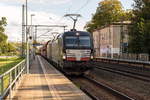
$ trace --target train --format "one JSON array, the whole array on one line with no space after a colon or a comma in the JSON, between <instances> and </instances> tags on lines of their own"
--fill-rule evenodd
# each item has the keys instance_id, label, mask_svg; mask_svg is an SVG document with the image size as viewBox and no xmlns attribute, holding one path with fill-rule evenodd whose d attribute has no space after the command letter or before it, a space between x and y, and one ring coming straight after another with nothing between
<instances>
[{"instance_id":1,"label":"train","mask_svg":"<svg viewBox=\"0 0 150 100\"><path fill-rule=\"evenodd\" d=\"M40 50L41 55L49 61L50 63L55 64L55 66L67 74L82 74L88 70L92 69L91 68L91 66L90 66L93 60L94 52L93 41L92 34L88 32L82 31L68 31L56 36L58 37L54 39L50 41L49 41L44 45L43 46Z\"/></svg>"}]
</instances>

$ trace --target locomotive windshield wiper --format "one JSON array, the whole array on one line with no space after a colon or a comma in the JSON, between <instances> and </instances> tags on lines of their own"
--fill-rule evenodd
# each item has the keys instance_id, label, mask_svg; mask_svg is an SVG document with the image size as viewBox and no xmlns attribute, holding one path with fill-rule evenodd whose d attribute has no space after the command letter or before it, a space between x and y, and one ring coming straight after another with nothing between
<instances>
[{"instance_id":1,"label":"locomotive windshield wiper","mask_svg":"<svg viewBox=\"0 0 150 100\"><path fill-rule=\"evenodd\" d=\"M74 48L79 45L78 42L78 38L76 38L74 43L73 44L73 48Z\"/></svg>"}]
</instances>

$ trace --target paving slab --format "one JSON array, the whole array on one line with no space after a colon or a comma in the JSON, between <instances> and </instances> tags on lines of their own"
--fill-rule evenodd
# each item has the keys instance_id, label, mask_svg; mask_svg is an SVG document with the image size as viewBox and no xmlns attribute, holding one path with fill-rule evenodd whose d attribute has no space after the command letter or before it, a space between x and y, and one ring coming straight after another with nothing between
<instances>
[{"instance_id":1,"label":"paving slab","mask_svg":"<svg viewBox=\"0 0 150 100\"><path fill-rule=\"evenodd\" d=\"M51 65L43 58L40 56L36 56L35 60L33 62L31 67L30 68L30 74L24 75L19 86L16 90L14 95L12 99L15 100L91 100L88 96L79 89L68 79Z\"/></svg>"}]
</instances>

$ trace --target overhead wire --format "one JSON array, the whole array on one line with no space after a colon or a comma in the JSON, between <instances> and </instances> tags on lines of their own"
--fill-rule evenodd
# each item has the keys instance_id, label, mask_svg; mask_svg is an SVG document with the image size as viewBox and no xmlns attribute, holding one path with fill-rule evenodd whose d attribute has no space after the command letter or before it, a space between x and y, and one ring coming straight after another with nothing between
<instances>
[{"instance_id":1,"label":"overhead wire","mask_svg":"<svg viewBox=\"0 0 150 100\"><path fill-rule=\"evenodd\" d=\"M78 9L77 9L75 13L78 13L79 12L89 4L91 0L86 0L86 2ZM70 12L71 8L73 7L73 3L71 4L70 5L66 11L65 13L68 14L66 13ZM56 23L59 22L60 23L64 18L64 16L63 16L61 17L60 18L60 19L56 21ZM38 23L39 24L37 20L35 18L36 23ZM68 20L70 19L65 19ZM29 7L29 9L30 9L30 8Z\"/></svg>"},{"instance_id":2,"label":"overhead wire","mask_svg":"<svg viewBox=\"0 0 150 100\"><path fill-rule=\"evenodd\" d=\"M84 4L79 8L75 11L75 14L81 12L81 10L85 8L90 2L92 0L86 0ZM70 10L70 9L71 8L67 9ZM72 6L71 5L71 7L72 7ZM67 20L68 20L68 19L67 18Z\"/></svg>"},{"instance_id":3,"label":"overhead wire","mask_svg":"<svg viewBox=\"0 0 150 100\"><path fill-rule=\"evenodd\" d=\"M50 32L52 30L48 30L48 31L36 37L39 38L41 36L42 36Z\"/></svg>"},{"instance_id":4,"label":"overhead wire","mask_svg":"<svg viewBox=\"0 0 150 100\"><path fill-rule=\"evenodd\" d=\"M87 6L90 2L92 0L86 0L85 4L84 4L74 13L77 13Z\"/></svg>"},{"instance_id":5,"label":"overhead wire","mask_svg":"<svg viewBox=\"0 0 150 100\"><path fill-rule=\"evenodd\" d=\"M67 9L66 7L67 10L63 13L65 14L56 22L60 22L64 19L64 15L68 13L69 13L72 7L73 3L71 3L71 4ZM68 20L68 19L67 18L67 20Z\"/></svg>"}]
</instances>

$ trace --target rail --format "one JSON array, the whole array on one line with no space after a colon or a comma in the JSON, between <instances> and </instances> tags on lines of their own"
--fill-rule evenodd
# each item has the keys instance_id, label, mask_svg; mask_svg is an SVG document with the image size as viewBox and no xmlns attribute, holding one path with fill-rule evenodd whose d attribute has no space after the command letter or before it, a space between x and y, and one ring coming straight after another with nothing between
<instances>
[{"instance_id":1,"label":"rail","mask_svg":"<svg viewBox=\"0 0 150 100\"><path fill-rule=\"evenodd\" d=\"M86 76L84 76L84 78L98 85L99 86L100 86L108 90L109 91L110 91L116 95L120 96L123 100L125 99L126 100L136 100L134 98L130 97L127 95L117 90L112 88L112 87L109 86L99 82Z\"/></svg>"},{"instance_id":2,"label":"rail","mask_svg":"<svg viewBox=\"0 0 150 100\"><path fill-rule=\"evenodd\" d=\"M24 60L22 61L14 67L12 68L8 71L1 75L0 76L0 100L1 100L8 95L9 92L9 98L11 98L12 92L13 87L15 86L17 82L20 78L26 71L25 72L26 66L26 61Z\"/></svg>"},{"instance_id":3,"label":"rail","mask_svg":"<svg viewBox=\"0 0 150 100\"><path fill-rule=\"evenodd\" d=\"M104 67L100 66L102 67L98 66L100 67L96 66L95 67L95 68L103 70L110 72L119 74L125 76L130 77L141 80L146 82L150 82L150 79L148 75L146 75L134 72L126 71L118 69L114 69L109 67Z\"/></svg>"}]
</instances>

